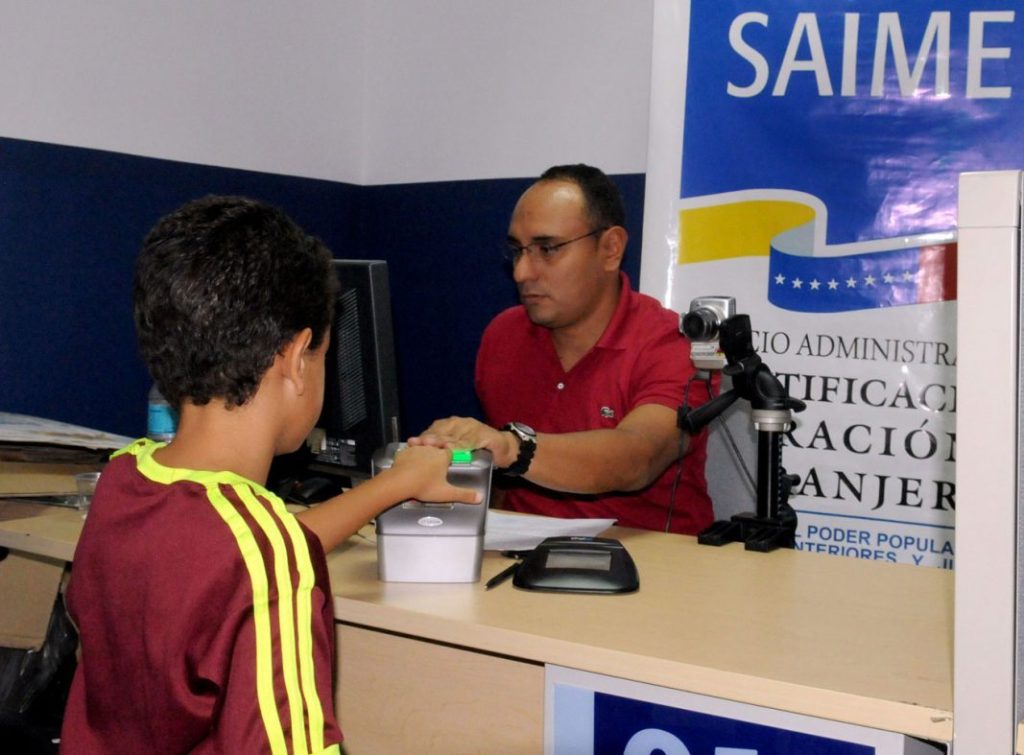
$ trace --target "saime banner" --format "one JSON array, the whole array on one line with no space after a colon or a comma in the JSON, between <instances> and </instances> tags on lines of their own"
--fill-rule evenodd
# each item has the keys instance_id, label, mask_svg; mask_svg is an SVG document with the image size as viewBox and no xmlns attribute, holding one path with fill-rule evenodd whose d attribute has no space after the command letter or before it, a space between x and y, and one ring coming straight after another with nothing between
<instances>
[{"instance_id":1,"label":"saime banner","mask_svg":"<svg viewBox=\"0 0 1024 755\"><path fill-rule=\"evenodd\" d=\"M876 0L655 0L654 60L641 289L683 313L698 296L730 296L751 320L753 347L791 395L807 405L783 440L785 470L799 477L789 501L799 516L798 549L952 569L956 493L956 187L961 172L1018 168L1024 165L1024 111L1018 95L1024 86L1024 40L1015 1L883 2Z\"/></svg>"}]
</instances>

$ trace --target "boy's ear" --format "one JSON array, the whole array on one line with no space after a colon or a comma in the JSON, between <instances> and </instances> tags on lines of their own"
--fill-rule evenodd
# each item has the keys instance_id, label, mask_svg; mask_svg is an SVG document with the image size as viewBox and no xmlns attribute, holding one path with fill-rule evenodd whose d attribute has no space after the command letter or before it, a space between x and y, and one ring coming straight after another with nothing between
<instances>
[{"instance_id":1,"label":"boy's ear","mask_svg":"<svg viewBox=\"0 0 1024 755\"><path fill-rule=\"evenodd\" d=\"M297 395L303 395L305 388L307 357L312 339L312 332L310 328L304 328L291 339L285 346L280 355L280 364L284 377L295 385Z\"/></svg>"}]
</instances>

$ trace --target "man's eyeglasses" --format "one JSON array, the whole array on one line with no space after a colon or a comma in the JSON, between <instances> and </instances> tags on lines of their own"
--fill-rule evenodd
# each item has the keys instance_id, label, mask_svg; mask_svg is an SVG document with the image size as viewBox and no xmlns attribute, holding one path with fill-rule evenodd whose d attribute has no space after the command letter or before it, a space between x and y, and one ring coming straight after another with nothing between
<instances>
[{"instance_id":1,"label":"man's eyeglasses","mask_svg":"<svg viewBox=\"0 0 1024 755\"><path fill-rule=\"evenodd\" d=\"M538 259L545 262L551 260L559 250L577 241L593 236L599 235L605 231L608 227L600 227L578 237L565 241L555 243L549 242L534 242L523 245L516 244L511 241L507 241L503 250L504 257L513 264L517 263L524 254L529 252L535 255L534 259Z\"/></svg>"}]
</instances>

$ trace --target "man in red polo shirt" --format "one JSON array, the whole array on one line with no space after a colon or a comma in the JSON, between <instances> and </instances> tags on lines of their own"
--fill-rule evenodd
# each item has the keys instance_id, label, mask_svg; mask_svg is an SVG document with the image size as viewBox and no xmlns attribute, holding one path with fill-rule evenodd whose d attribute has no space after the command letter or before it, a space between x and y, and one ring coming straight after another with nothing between
<instances>
[{"instance_id":1,"label":"man in red polo shirt","mask_svg":"<svg viewBox=\"0 0 1024 755\"><path fill-rule=\"evenodd\" d=\"M623 204L617 187L602 171L584 164L552 167L522 195L513 212L508 231L508 254L522 303L499 314L485 329L476 363L476 388L489 424L469 418L454 417L437 421L409 443L489 448L508 481L503 507L517 511L564 517L610 517L627 526L696 534L714 520L704 475L706 455L705 433L691 439L676 427L676 409L685 402L694 407L709 399L709 385L695 379L688 341L678 333L678 316L653 298L634 291L620 267L627 242ZM687 455L677 479L677 459Z\"/></svg>"}]
</instances>

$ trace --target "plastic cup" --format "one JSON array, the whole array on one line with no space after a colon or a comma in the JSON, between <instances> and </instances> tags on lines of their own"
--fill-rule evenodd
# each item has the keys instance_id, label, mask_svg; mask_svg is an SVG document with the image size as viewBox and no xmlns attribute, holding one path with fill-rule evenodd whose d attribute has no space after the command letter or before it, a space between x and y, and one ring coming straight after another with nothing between
<instances>
[{"instance_id":1,"label":"plastic cup","mask_svg":"<svg viewBox=\"0 0 1024 755\"><path fill-rule=\"evenodd\" d=\"M77 497L75 502L76 508L82 511L84 516L88 511L100 476L100 472L86 472L74 474L77 492Z\"/></svg>"}]
</instances>

